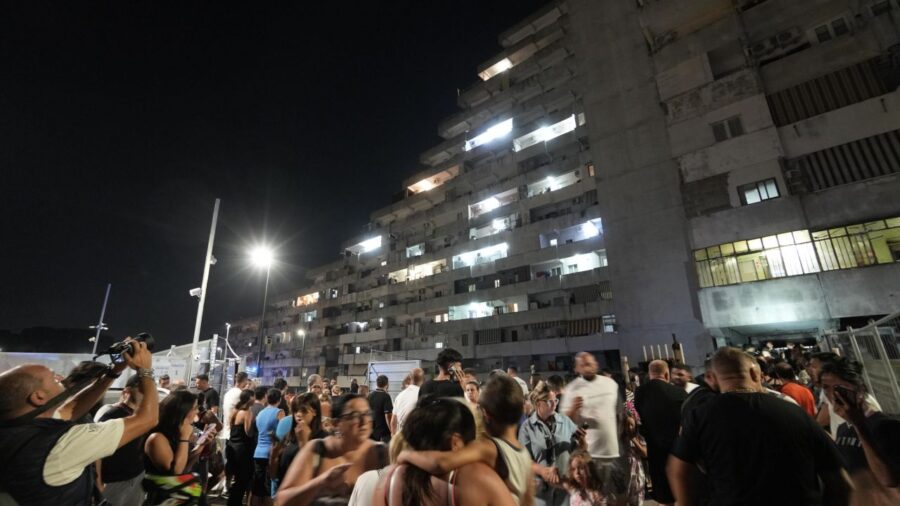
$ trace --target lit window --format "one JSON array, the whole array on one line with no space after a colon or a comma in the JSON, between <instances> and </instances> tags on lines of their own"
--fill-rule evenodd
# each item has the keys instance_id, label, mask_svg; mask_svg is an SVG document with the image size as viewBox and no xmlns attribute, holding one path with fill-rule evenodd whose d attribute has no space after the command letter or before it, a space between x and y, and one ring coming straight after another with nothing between
<instances>
[{"instance_id":1,"label":"lit window","mask_svg":"<svg viewBox=\"0 0 900 506\"><path fill-rule=\"evenodd\" d=\"M513 150L517 152L542 142L546 142L572 131L576 128L577 124L575 114L559 122L549 126L543 127L517 138L513 142Z\"/></svg>"},{"instance_id":2,"label":"lit window","mask_svg":"<svg viewBox=\"0 0 900 506\"><path fill-rule=\"evenodd\" d=\"M483 71L479 73L479 77L484 81L486 81L499 74L513 67L512 61L505 57L500 60Z\"/></svg>"},{"instance_id":3,"label":"lit window","mask_svg":"<svg viewBox=\"0 0 900 506\"><path fill-rule=\"evenodd\" d=\"M463 253L453 257L452 265L454 269L488 263L507 256L508 246L506 242L474 251Z\"/></svg>"},{"instance_id":4,"label":"lit window","mask_svg":"<svg viewBox=\"0 0 900 506\"><path fill-rule=\"evenodd\" d=\"M555 239L550 239L550 243L549 241L550 246L557 246L558 244L558 239L554 238Z\"/></svg>"},{"instance_id":5,"label":"lit window","mask_svg":"<svg viewBox=\"0 0 900 506\"><path fill-rule=\"evenodd\" d=\"M420 256L425 253L425 243L420 243L406 248L406 257L409 258Z\"/></svg>"},{"instance_id":6,"label":"lit window","mask_svg":"<svg viewBox=\"0 0 900 506\"><path fill-rule=\"evenodd\" d=\"M477 217L514 202L518 200L519 194L518 188L512 188L512 189L499 193L469 206L468 205L469 217L471 219Z\"/></svg>"},{"instance_id":7,"label":"lit window","mask_svg":"<svg viewBox=\"0 0 900 506\"><path fill-rule=\"evenodd\" d=\"M314 292L309 294L298 297L296 302L296 306L302 306L314 304L318 302L319 298L319 292Z\"/></svg>"},{"instance_id":8,"label":"lit window","mask_svg":"<svg viewBox=\"0 0 900 506\"><path fill-rule=\"evenodd\" d=\"M501 281L500 279L496 279L495 281L494 279L494 286L495 288L499 288L501 285Z\"/></svg>"},{"instance_id":9,"label":"lit window","mask_svg":"<svg viewBox=\"0 0 900 506\"><path fill-rule=\"evenodd\" d=\"M738 187L738 193L740 197L742 205L748 205L779 197L779 194L776 181L773 177L766 180L745 185Z\"/></svg>"},{"instance_id":10,"label":"lit window","mask_svg":"<svg viewBox=\"0 0 900 506\"><path fill-rule=\"evenodd\" d=\"M358 354L362 353L361 352L361 347L357 346L355 349L355 353Z\"/></svg>"},{"instance_id":11,"label":"lit window","mask_svg":"<svg viewBox=\"0 0 900 506\"><path fill-rule=\"evenodd\" d=\"M443 342L435 342L435 348L440 349L444 348L443 347Z\"/></svg>"},{"instance_id":12,"label":"lit window","mask_svg":"<svg viewBox=\"0 0 900 506\"><path fill-rule=\"evenodd\" d=\"M377 249L381 247L382 243L382 236L378 236L373 238L362 241L348 248L347 247L347 251L355 255L360 255Z\"/></svg>"},{"instance_id":13,"label":"lit window","mask_svg":"<svg viewBox=\"0 0 900 506\"><path fill-rule=\"evenodd\" d=\"M386 266L388 262L386 261L381 261L380 265L382 266Z\"/></svg>"},{"instance_id":14,"label":"lit window","mask_svg":"<svg viewBox=\"0 0 900 506\"><path fill-rule=\"evenodd\" d=\"M616 317L613 313L609 315L602 315L601 319L602 321L603 333L612 333L616 332Z\"/></svg>"},{"instance_id":15,"label":"lit window","mask_svg":"<svg viewBox=\"0 0 900 506\"><path fill-rule=\"evenodd\" d=\"M739 116L735 116L712 124L711 125L716 142L721 142L744 134L744 129L741 120Z\"/></svg>"},{"instance_id":16,"label":"lit window","mask_svg":"<svg viewBox=\"0 0 900 506\"><path fill-rule=\"evenodd\" d=\"M504 121L493 125L477 136L465 142L464 151L471 151L471 150L505 136L509 134L513 128L513 121L511 118Z\"/></svg>"}]
</instances>

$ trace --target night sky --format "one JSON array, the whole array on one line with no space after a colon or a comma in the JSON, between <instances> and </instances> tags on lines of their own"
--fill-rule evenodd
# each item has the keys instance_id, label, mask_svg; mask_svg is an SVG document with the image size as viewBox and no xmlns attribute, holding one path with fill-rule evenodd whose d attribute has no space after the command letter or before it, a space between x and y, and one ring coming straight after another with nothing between
<instances>
[{"instance_id":1,"label":"night sky","mask_svg":"<svg viewBox=\"0 0 900 506\"><path fill-rule=\"evenodd\" d=\"M227 319L256 315L260 311L264 275L248 266L246 251L256 242L277 244L279 262L273 270L270 293L282 293L299 284L304 269L337 259L341 241L362 232L371 212L389 203L403 180L419 170L418 154L438 143L437 122L456 111L456 91L477 81L476 66L501 50L496 36L547 2L543 0L489 0L345 2L248 2L227 6L220 2L4 2L0 8L0 275L0 330L38 326L85 327L96 322L107 281L113 284L106 320L114 338L147 330L165 344L189 343L198 306L187 290L200 286L214 198L222 202L202 335L223 330Z\"/></svg>"}]
</instances>

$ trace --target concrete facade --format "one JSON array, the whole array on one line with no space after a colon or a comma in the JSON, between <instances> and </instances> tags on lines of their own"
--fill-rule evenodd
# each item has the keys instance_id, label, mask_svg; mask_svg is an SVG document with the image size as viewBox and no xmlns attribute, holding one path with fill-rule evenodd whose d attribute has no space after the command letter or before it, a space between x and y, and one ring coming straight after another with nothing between
<instances>
[{"instance_id":1,"label":"concrete facade","mask_svg":"<svg viewBox=\"0 0 900 506\"><path fill-rule=\"evenodd\" d=\"M502 51L476 68L481 80L459 94L460 111L437 125L443 141L420 155L421 164L392 204L374 212L366 231L345 243L341 259L308 272L308 285L276 299L264 332L268 337L261 376L300 379L313 371L331 376L362 376L369 360L418 359L429 363L444 346L461 350L467 365L483 372L506 365L548 373L567 371L577 350L594 350L602 363L616 369L625 355L633 365L643 359L648 345L681 341L689 364L699 364L717 337L737 343L755 336L810 337L847 319L896 311L900 253L900 175L900 4L829 0L568 0L553 2L499 36ZM255 318L235 324L231 336L253 345L259 332Z\"/></svg>"}]
</instances>

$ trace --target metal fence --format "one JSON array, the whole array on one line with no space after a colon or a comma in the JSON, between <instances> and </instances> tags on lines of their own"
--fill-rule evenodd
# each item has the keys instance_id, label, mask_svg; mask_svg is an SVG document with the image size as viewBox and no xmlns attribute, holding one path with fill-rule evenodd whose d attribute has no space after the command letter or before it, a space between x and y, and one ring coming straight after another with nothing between
<instances>
[{"instance_id":1,"label":"metal fence","mask_svg":"<svg viewBox=\"0 0 900 506\"><path fill-rule=\"evenodd\" d=\"M829 351L837 349L841 355L860 361L863 365L864 378L869 390L876 398L884 411L891 414L900 414L900 384L897 379L900 374L900 310L879 320L871 322L864 327L857 329L850 327L843 331L826 332L824 339Z\"/></svg>"}]
</instances>

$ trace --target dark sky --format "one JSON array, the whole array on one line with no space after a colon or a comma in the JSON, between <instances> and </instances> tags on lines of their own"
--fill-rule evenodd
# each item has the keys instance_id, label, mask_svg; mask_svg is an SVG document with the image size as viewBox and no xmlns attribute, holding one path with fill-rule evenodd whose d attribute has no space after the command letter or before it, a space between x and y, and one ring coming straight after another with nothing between
<instances>
[{"instance_id":1,"label":"dark sky","mask_svg":"<svg viewBox=\"0 0 900 506\"><path fill-rule=\"evenodd\" d=\"M186 343L192 335L197 306L187 290L200 285L214 199L220 196L222 204L203 327L204 335L222 330L225 320L259 313L263 276L247 266L246 251L255 241L278 244L279 265L273 270L271 292L285 292L302 279L302 270L337 259L340 241L361 232L371 212L389 203L403 179L418 171L418 155L438 142L436 123L456 111L455 91L476 81L476 66L500 50L496 36L546 2L542 0L486 0L330 2L247 2L227 6L221 2L49 2L31 0L0 3L0 276L0 330L37 326L83 327L96 322L107 281L113 284L106 320L114 337L147 329L166 343Z\"/></svg>"}]
</instances>

